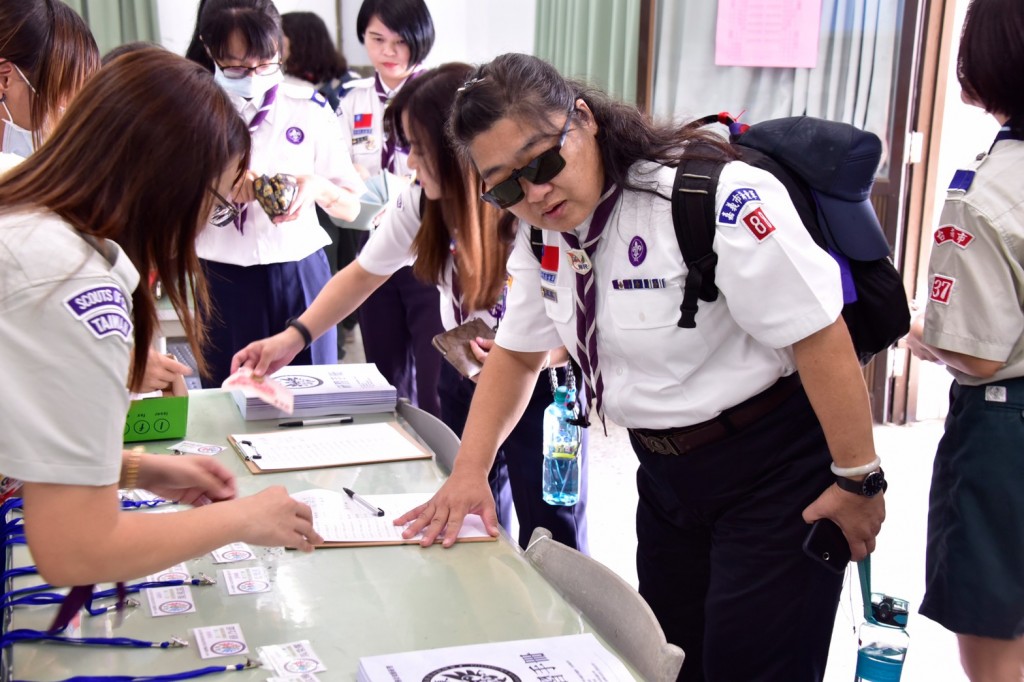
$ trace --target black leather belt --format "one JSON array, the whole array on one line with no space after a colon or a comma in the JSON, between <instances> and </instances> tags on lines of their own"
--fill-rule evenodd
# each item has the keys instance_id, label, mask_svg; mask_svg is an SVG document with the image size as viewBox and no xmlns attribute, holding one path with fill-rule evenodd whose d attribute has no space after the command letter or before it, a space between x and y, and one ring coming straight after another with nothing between
<instances>
[{"instance_id":1,"label":"black leather belt","mask_svg":"<svg viewBox=\"0 0 1024 682\"><path fill-rule=\"evenodd\" d=\"M698 424L680 428L659 430L643 429L629 429L630 433L638 440L643 447L653 453L662 454L683 455L695 449L711 444L740 431L766 416L776 409L800 388L801 384L798 374L794 373L780 379L768 389L725 411L715 418Z\"/></svg>"}]
</instances>

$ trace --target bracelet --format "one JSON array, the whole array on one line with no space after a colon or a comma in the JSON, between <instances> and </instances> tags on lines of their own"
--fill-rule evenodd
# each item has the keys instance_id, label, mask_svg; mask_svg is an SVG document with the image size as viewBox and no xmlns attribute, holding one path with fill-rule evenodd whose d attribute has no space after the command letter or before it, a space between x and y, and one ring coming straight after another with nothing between
<instances>
[{"instance_id":1,"label":"bracelet","mask_svg":"<svg viewBox=\"0 0 1024 682\"><path fill-rule=\"evenodd\" d=\"M138 482L141 459L141 452L138 450L133 450L129 453L127 461L124 465L123 482L122 488L127 489L133 489L138 486Z\"/></svg>"},{"instance_id":2,"label":"bracelet","mask_svg":"<svg viewBox=\"0 0 1024 682\"><path fill-rule=\"evenodd\" d=\"M830 466L832 473L839 477L849 478L869 474L881 467L881 459L877 455L874 460L870 463L854 467L839 467L833 462Z\"/></svg>"},{"instance_id":3,"label":"bracelet","mask_svg":"<svg viewBox=\"0 0 1024 682\"><path fill-rule=\"evenodd\" d=\"M286 321L286 328L291 327L297 330L303 338L304 345L303 350L307 349L312 344L313 340L312 334L306 325L299 321L298 318L292 318Z\"/></svg>"}]
</instances>

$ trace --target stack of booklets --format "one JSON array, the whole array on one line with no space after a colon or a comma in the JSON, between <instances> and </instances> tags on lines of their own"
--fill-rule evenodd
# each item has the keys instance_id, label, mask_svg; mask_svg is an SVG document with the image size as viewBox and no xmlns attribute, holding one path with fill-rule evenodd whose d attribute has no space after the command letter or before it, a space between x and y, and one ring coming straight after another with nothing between
<instances>
[{"instance_id":1,"label":"stack of booklets","mask_svg":"<svg viewBox=\"0 0 1024 682\"><path fill-rule=\"evenodd\" d=\"M542 679L578 682L631 682L635 679L618 659L599 643L591 633L506 642L501 642L365 657L361 659L357 678L358 682L419 682L440 680L449 681L463 680L497 682L516 682Z\"/></svg>"},{"instance_id":2,"label":"stack of booklets","mask_svg":"<svg viewBox=\"0 0 1024 682\"><path fill-rule=\"evenodd\" d=\"M294 393L294 412L290 415L254 396L248 398L239 390L232 391L232 395L244 419L251 420L312 417L334 415L390 412L396 409L397 395L395 387L391 386L373 364L333 364L329 365L297 365L287 366L270 376Z\"/></svg>"}]
</instances>

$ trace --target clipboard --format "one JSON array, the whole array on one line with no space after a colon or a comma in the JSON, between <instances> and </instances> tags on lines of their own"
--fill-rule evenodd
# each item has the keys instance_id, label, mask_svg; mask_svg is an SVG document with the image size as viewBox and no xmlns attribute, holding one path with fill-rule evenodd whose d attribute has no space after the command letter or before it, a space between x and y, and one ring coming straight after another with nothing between
<instances>
[{"instance_id":1,"label":"clipboard","mask_svg":"<svg viewBox=\"0 0 1024 682\"><path fill-rule=\"evenodd\" d=\"M384 516L372 516L346 495L335 491L322 489L311 489L292 494L293 498L310 506L314 511L314 527L324 538L347 536L349 540L327 540L316 548L384 546L419 544L419 537L405 539L401 537L402 527L393 525L393 521L410 509L427 502L434 493L414 493L371 495L363 496L369 501L384 508L386 512ZM487 542L498 540L488 534L481 518L476 515L467 515L456 542Z\"/></svg>"},{"instance_id":2,"label":"clipboard","mask_svg":"<svg viewBox=\"0 0 1024 682\"><path fill-rule=\"evenodd\" d=\"M228 441L251 473L260 474L366 464L431 458L432 454L394 421L369 424L358 424L282 429L272 432L228 435Z\"/></svg>"}]
</instances>

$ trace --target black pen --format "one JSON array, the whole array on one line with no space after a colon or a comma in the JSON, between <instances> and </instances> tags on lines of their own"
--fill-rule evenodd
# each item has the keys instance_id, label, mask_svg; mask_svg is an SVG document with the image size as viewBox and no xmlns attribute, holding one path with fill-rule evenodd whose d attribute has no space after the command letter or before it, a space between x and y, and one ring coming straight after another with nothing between
<instances>
[{"instance_id":1,"label":"black pen","mask_svg":"<svg viewBox=\"0 0 1024 682\"><path fill-rule=\"evenodd\" d=\"M279 423L277 427L298 427L333 424L347 424L353 422L353 416L341 416L339 417L330 417L310 419L305 419Z\"/></svg>"},{"instance_id":2,"label":"black pen","mask_svg":"<svg viewBox=\"0 0 1024 682\"><path fill-rule=\"evenodd\" d=\"M343 488L344 492L353 500L364 507L376 516L381 517L385 515L384 511L350 489L346 488Z\"/></svg>"}]
</instances>

